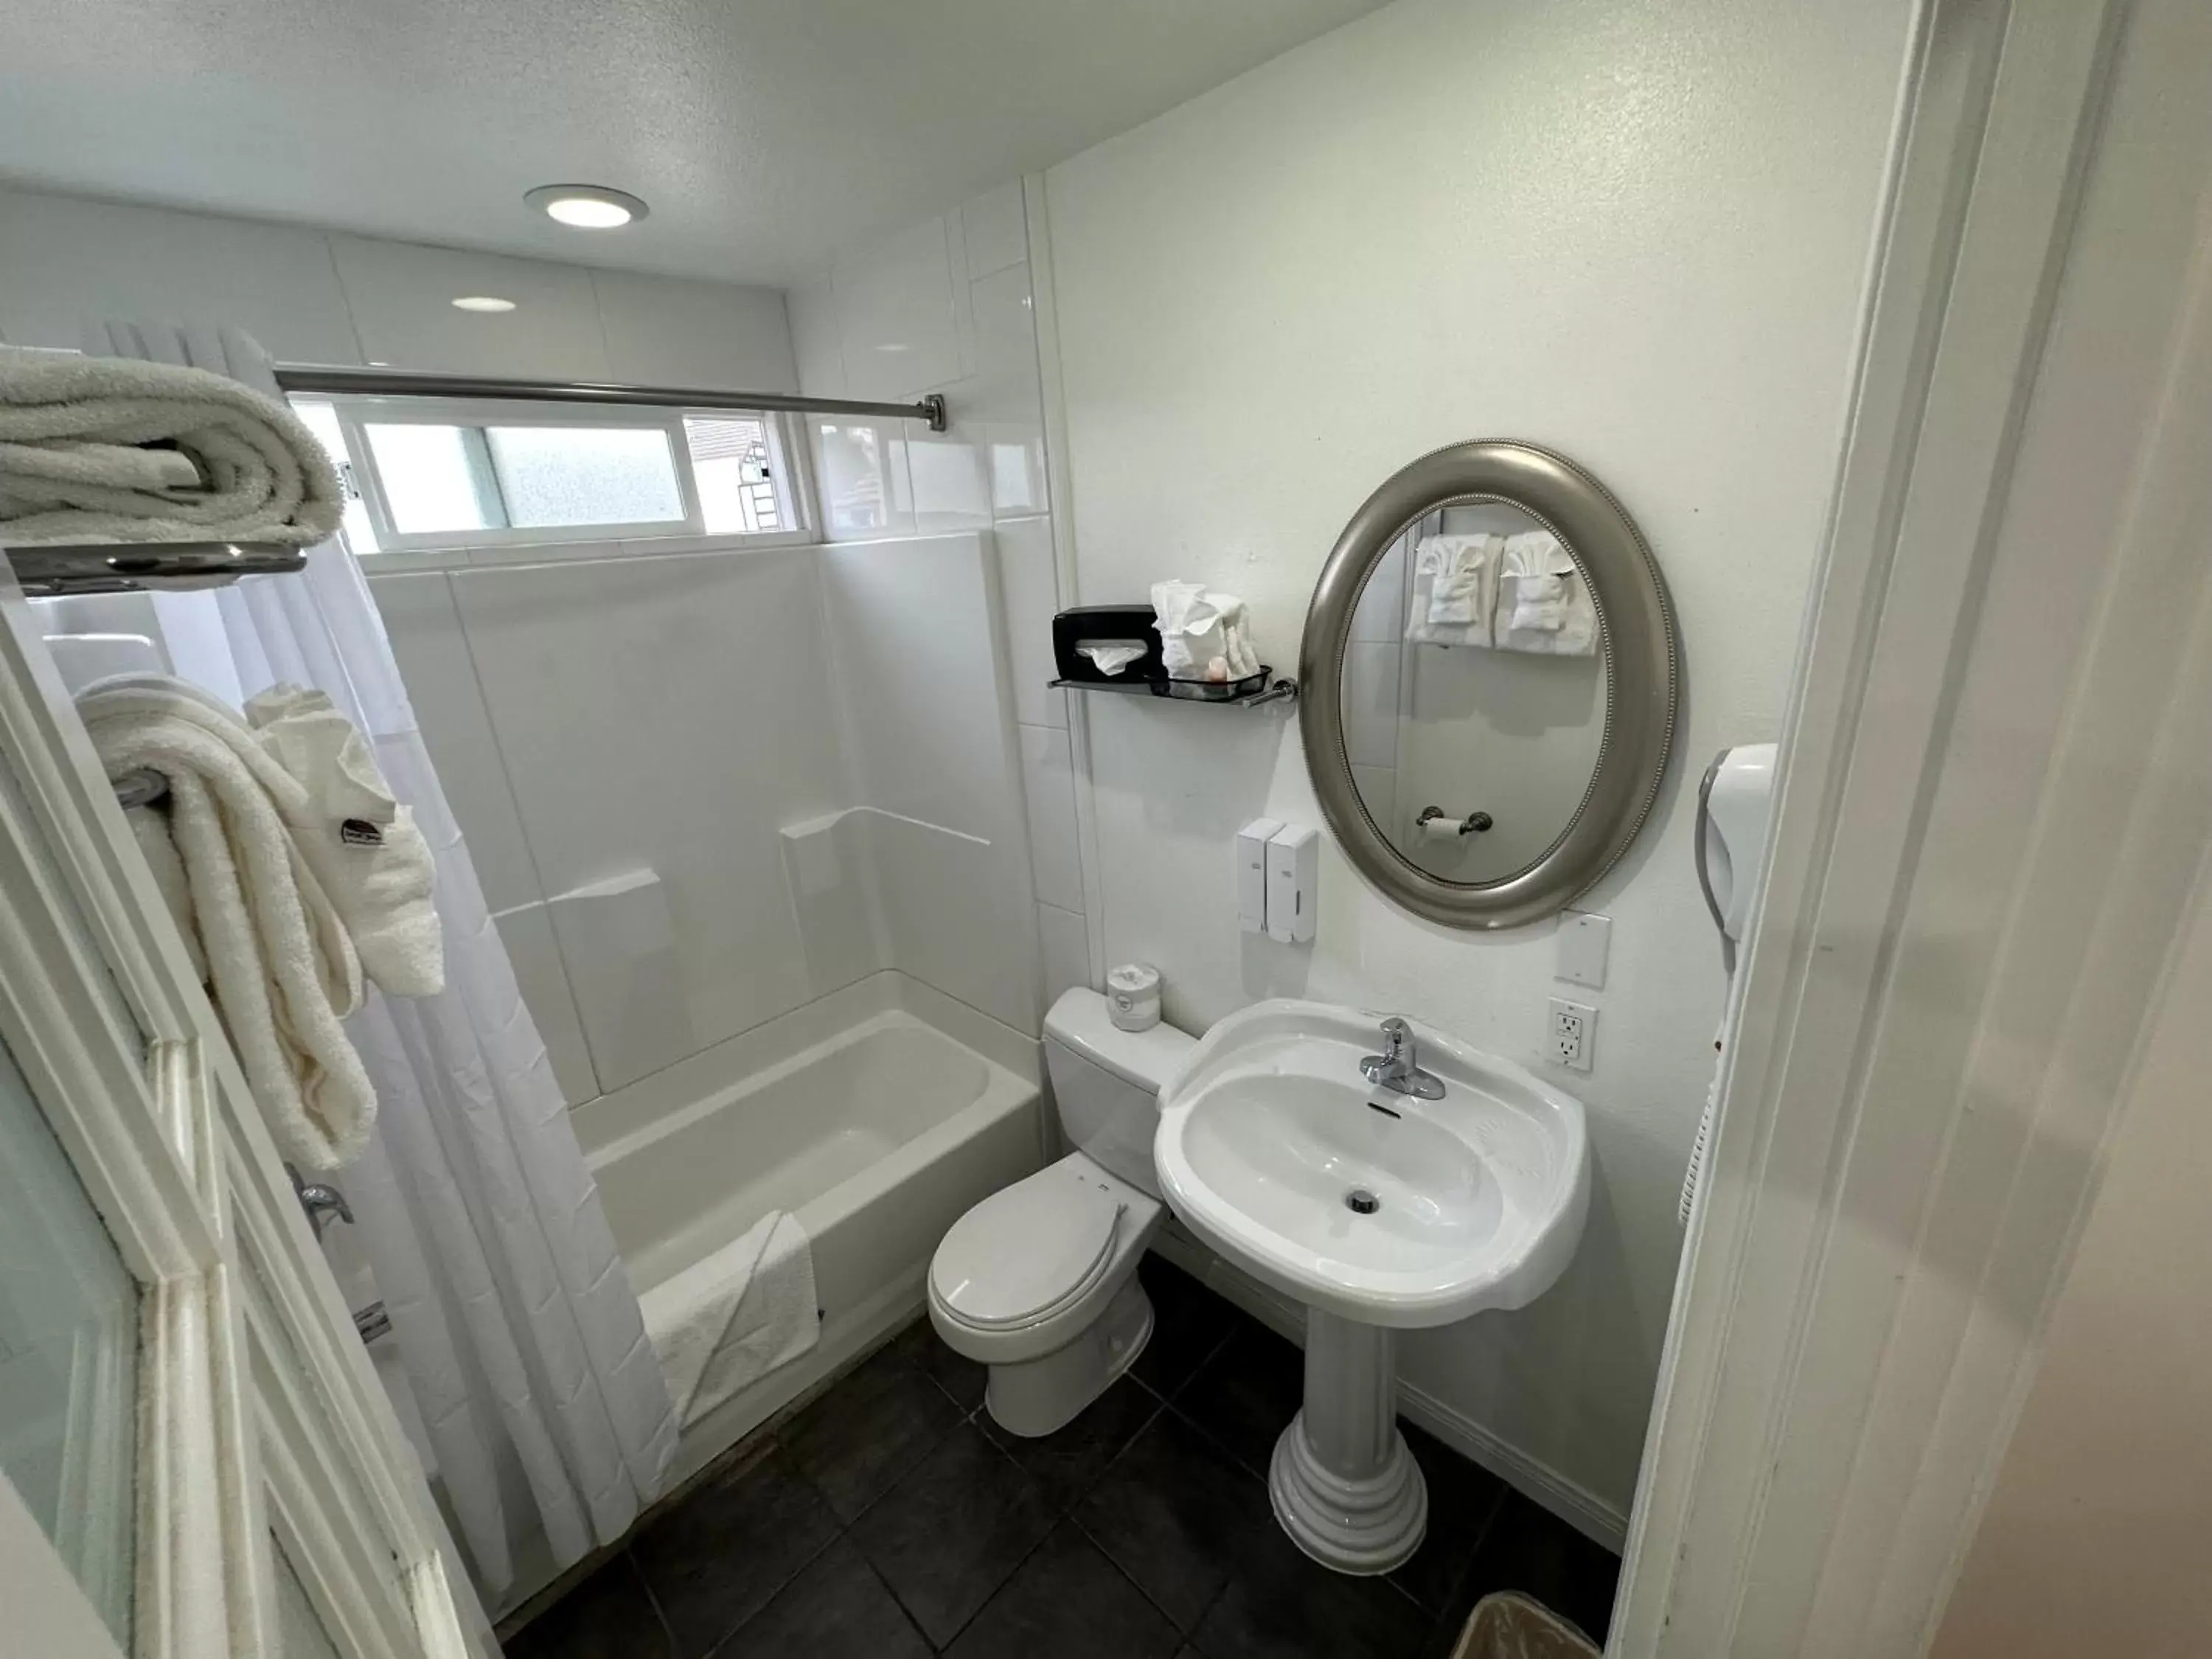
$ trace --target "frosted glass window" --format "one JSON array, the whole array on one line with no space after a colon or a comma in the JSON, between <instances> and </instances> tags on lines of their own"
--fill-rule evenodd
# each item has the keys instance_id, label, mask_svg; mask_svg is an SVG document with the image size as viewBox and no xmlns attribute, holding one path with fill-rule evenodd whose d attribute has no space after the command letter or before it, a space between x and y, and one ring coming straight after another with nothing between
<instances>
[{"instance_id":1,"label":"frosted glass window","mask_svg":"<svg viewBox=\"0 0 2212 1659\"><path fill-rule=\"evenodd\" d=\"M509 525L517 527L644 524L684 520L684 511L672 455L665 432L650 428L600 428L559 426L494 427L484 428Z\"/></svg>"},{"instance_id":2,"label":"frosted glass window","mask_svg":"<svg viewBox=\"0 0 2212 1659\"><path fill-rule=\"evenodd\" d=\"M802 527L803 514L780 467L781 434L774 418L757 411L624 411L550 408L540 414L526 402L466 404L430 400L411 408L385 399L359 404L341 399L303 402L300 410L336 456L350 449L362 499L348 509L348 532L357 551L512 547L707 533L737 538L787 535Z\"/></svg>"},{"instance_id":3,"label":"frosted glass window","mask_svg":"<svg viewBox=\"0 0 2212 1659\"><path fill-rule=\"evenodd\" d=\"M482 448L481 434L457 426L404 423L372 423L364 427L392 526L401 534L435 534L495 526L505 523L504 514Z\"/></svg>"},{"instance_id":4,"label":"frosted glass window","mask_svg":"<svg viewBox=\"0 0 2212 1659\"><path fill-rule=\"evenodd\" d=\"M138 1288L11 1056L0 1046L0 1467L123 1647L129 1650L134 1560Z\"/></svg>"}]
</instances>

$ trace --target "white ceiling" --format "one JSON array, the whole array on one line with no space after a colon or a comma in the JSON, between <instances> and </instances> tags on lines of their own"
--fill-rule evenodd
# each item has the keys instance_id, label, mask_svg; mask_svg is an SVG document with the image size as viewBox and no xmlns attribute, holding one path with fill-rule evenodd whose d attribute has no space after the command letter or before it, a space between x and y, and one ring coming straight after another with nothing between
<instances>
[{"instance_id":1,"label":"white ceiling","mask_svg":"<svg viewBox=\"0 0 2212 1659\"><path fill-rule=\"evenodd\" d=\"M1072 155L1381 4L1382 0L17 0L0 46L0 178L17 184L720 280L784 282L816 268L833 252L946 208L981 189ZM645 197L651 218L614 235L568 231L523 208L523 191L549 181L605 183Z\"/></svg>"}]
</instances>

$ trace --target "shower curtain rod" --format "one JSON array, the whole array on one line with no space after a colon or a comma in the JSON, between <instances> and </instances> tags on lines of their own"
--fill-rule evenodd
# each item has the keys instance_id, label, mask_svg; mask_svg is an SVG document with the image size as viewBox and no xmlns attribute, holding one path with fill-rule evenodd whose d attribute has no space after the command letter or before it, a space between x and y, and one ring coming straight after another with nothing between
<instances>
[{"instance_id":1,"label":"shower curtain rod","mask_svg":"<svg viewBox=\"0 0 2212 1659\"><path fill-rule=\"evenodd\" d=\"M786 393L668 387L611 382L540 380L333 365L280 364L274 368L277 384L287 392L353 396L396 396L598 404L629 406L663 406L871 416L923 421L932 431L945 431L949 420L945 398L933 392L913 403L846 400Z\"/></svg>"}]
</instances>

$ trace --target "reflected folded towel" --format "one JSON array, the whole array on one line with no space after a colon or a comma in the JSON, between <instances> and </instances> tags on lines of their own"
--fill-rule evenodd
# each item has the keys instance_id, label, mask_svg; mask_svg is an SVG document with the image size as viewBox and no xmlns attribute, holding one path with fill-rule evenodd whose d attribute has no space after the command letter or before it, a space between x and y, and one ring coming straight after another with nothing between
<instances>
[{"instance_id":1,"label":"reflected folded towel","mask_svg":"<svg viewBox=\"0 0 2212 1659\"><path fill-rule=\"evenodd\" d=\"M773 1212L737 1240L686 1267L640 1297L644 1322L682 1425L688 1426L759 1378L811 1351L818 1340L820 1325L809 1241L803 1227L788 1212Z\"/></svg>"},{"instance_id":2,"label":"reflected folded towel","mask_svg":"<svg viewBox=\"0 0 2212 1659\"><path fill-rule=\"evenodd\" d=\"M1504 539L1494 534L1456 534L1425 537L1416 545L1406 638L1410 642L1488 647L1492 643L1492 619L1498 553Z\"/></svg>"},{"instance_id":3,"label":"reflected folded towel","mask_svg":"<svg viewBox=\"0 0 2212 1659\"><path fill-rule=\"evenodd\" d=\"M284 404L224 375L173 364L0 347L0 521L9 542L21 545L97 542L240 541L305 545L325 540L338 526L343 501L335 470L319 442Z\"/></svg>"},{"instance_id":4,"label":"reflected folded towel","mask_svg":"<svg viewBox=\"0 0 2212 1659\"><path fill-rule=\"evenodd\" d=\"M1495 607L1495 644L1500 649L1540 654L1588 655L1594 653L1597 630L1595 606L1585 580L1568 550L1549 532L1532 531L1506 538L1499 560Z\"/></svg>"}]
</instances>

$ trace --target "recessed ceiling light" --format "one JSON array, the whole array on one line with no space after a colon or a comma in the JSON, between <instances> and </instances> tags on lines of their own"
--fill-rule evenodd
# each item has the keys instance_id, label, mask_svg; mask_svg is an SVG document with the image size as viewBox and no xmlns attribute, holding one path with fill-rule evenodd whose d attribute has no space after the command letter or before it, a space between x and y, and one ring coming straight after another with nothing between
<instances>
[{"instance_id":1,"label":"recessed ceiling light","mask_svg":"<svg viewBox=\"0 0 2212 1659\"><path fill-rule=\"evenodd\" d=\"M577 228L601 229L617 228L647 216L648 204L635 195L605 187L584 185L553 185L536 188L526 193L525 202L561 223Z\"/></svg>"},{"instance_id":2,"label":"recessed ceiling light","mask_svg":"<svg viewBox=\"0 0 2212 1659\"><path fill-rule=\"evenodd\" d=\"M500 313L511 312L516 308L516 302L506 298L487 295L464 295L453 299L451 303L454 307L474 313Z\"/></svg>"}]
</instances>

